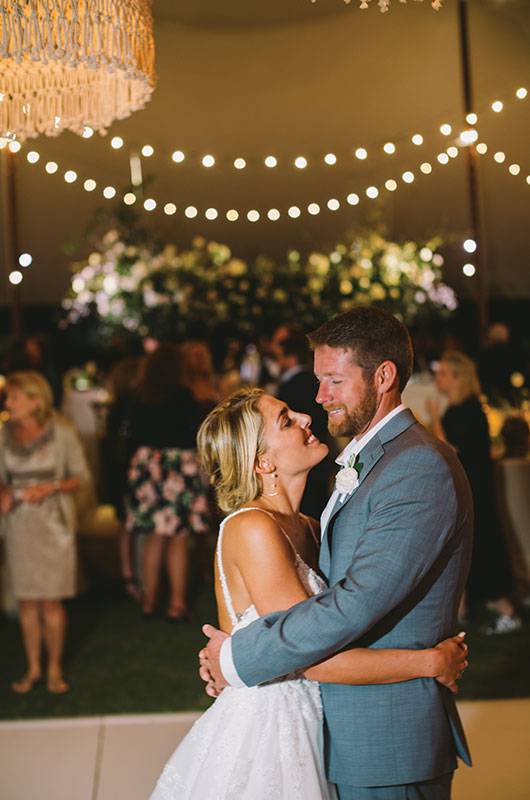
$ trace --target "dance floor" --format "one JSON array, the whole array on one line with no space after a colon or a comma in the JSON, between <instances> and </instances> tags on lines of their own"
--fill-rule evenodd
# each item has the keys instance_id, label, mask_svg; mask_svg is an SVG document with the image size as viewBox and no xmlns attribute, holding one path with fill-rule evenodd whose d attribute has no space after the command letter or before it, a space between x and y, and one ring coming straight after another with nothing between
<instances>
[{"instance_id":1,"label":"dance floor","mask_svg":"<svg viewBox=\"0 0 530 800\"><path fill-rule=\"evenodd\" d=\"M0 723L0 798L8 800L146 800L165 760L197 717L196 713L74 718L51 720L8 721ZM463 701L459 704L475 761L473 770L461 765L455 778L454 800L528 800L530 784L530 699L517 700Z\"/></svg>"}]
</instances>

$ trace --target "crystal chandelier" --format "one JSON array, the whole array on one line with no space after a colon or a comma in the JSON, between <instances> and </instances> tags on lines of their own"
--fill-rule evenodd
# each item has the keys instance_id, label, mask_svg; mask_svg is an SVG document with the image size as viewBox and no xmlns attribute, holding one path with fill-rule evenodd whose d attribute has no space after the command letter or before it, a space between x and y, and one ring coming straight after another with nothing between
<instances>
[{"instance_id":1,"label":"crystal chandelier","mask_svg":"<svg viewBox=\"0 0 530 800\"><path fill-rule=\"evenodd\" d=\"M114 120L124 118L145 106L152 94L155 82L153 26L151 0L0 0L0 136L22 140L42 134L53 136L66 129L81 134L86 126L104 133Z\"/></svg>"},{"instance_id":2,"label":"crystal chandelier","mask_svg":"<svg viewBox=\"0 0 530 800\"><path fill-rule=\"evenodd\" d=\"M382 13L387 12L390 6L391 0L377 0L377 4L379 7ZM442 6L442 0L431 0L431 5L434 10L439 10ZM369 5L373 0L359 0L361 10L365 10L368 9ZM344 0L344 4L350 4L352 0ZM398 0L402 3L407 3L407 0ZM423 2L423 0L414 0L417 2ZM316 3L317 0L311 0L311 2Z\"/></svg>"}]
</instances>

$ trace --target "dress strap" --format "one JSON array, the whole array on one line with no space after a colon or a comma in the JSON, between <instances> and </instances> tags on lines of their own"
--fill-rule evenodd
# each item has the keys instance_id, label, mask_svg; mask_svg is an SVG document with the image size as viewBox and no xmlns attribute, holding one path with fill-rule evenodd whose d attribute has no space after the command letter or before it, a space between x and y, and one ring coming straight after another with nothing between
<instances>
[{"instance_id":1,"label":"dress strap","mask_svg":"<svg viewBox=\"0 0 530 800\"><path fill-rule=\"evenodd\" d=\"M270 516L276 523L288 541L293 551L296 560L298 561L300 557L290 538L281 526L277 521L272 513L262 508L256 507L247 507L236 510L224 518L220 524L216 552L220 580L224 599L232 624L235 625L238 621L238 616L235 612L231 596L229 591L223 564L222 553L222 542L224 527L227 521L235 516L248 511L260 511Z\"/></svg>"}]
</instances>

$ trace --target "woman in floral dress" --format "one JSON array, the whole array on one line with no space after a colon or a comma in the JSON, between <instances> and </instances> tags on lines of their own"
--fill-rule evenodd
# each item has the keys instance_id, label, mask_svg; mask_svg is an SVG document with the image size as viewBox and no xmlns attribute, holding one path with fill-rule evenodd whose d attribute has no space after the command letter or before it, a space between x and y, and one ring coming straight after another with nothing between
<instances>
[{"instance_id":1,"label":"woman in floral dress","mask_svg":"<svg viewBox=\"0 0 530 800\"><path fill-rule=\"evenodd\" d=\"M188 538L190 533L205 535L209 529L208 487L199 465L195 441L198 426L201 420L200 410L190 392L180 384L178 351L173 344L162 344L145 360L131 412L131 435L134 453L130 462L126 502L127 512L126 527L135 534L147 534L143 554L143 611L146 616L152 616L156 606L161 566L164 555L169 580L170 598L166 616L170 621L180 621L188 617L186 596L188 568Z\"/></svg>"}]
</instances>

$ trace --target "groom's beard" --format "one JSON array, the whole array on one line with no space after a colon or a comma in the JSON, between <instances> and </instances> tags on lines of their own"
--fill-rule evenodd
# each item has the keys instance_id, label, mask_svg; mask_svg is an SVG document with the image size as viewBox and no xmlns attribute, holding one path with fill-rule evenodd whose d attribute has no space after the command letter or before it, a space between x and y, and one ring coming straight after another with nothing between
<instances>
[{"instance_id":1,"label":"groom's beard","mask_svg":"<svg viewBox=\"0 0 530 800\"><path fill-rule=\"evenodd\" d=\"M378 403L378 398L376 390L372 386L367 385L364 395L358 404L353 409L348 409L344 406L325 406L325 410L328 412L328 429L331 435L335 437L347 436L350 437L356 437L366 429L376 414ZM339 408L342 410L340 417L336 420L329 416L329 411Z\"/></svg>"}]
</instances>

